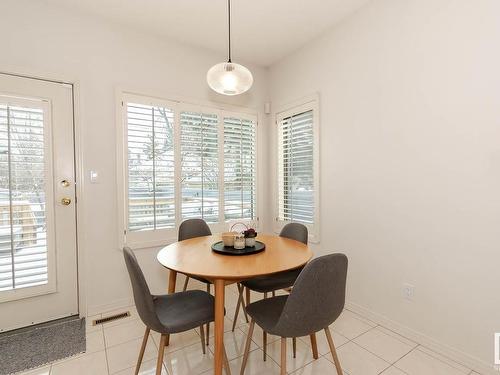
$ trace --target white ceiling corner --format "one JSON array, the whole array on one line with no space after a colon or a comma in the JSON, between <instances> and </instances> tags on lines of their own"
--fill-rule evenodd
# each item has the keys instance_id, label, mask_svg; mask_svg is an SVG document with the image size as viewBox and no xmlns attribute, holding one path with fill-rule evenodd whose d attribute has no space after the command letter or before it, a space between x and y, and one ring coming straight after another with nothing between
<instances>
[{"instance_id":1,"label":"white ceiling corner","mask_svg":"<svg viewBox=\"0 0 500 375\"><path fill-rule=\"evenodd\" d=\"M233 34L233 55L235 63L239 59L264 66L268 66L284 57L320 35L344 18L365 4L369 0L232 0ZM48 3L95 15L123 25L149 32L195 46L221 52L221 60L225 59L227 46L227 0L46 0Z\"/></svg>"}]
</instances>

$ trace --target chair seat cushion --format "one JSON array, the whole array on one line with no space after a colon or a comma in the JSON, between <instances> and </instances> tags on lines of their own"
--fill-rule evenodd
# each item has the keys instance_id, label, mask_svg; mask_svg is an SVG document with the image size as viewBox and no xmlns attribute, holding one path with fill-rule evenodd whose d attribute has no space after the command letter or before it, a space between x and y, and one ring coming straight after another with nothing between
<instances>
[{"instance_id":1,"label":"chair seat cushion","mask_svg":"<svg viewBox=\"0 0 500 375\"><path fill-rule=\"evenodd\" d=\"M160 321L163 325L165 329L162 333L166 334L183 332L200 326L201 325L214 321L214 304L215 300L213 296L206 292L197 290L183 292L158 296L154 296L154 301L156 312Z\"/></svg>"},{"instance_id":2,"label":"chair seat cushion","mask_svg":"<svg viewBox=\"0 0 500 375\"><path fill-rule=\"evenodd\" d=\"M299 268L294 270L282 272L273 275L267 276L258 277L243 281L242 285L254 291L263 293L270 292L291 287L293 286L296 280L302 269L303 268Z\"/></svg>"},{"instance_id":3,"label":"chair seat cushion","mask_svg":"<svg viewBox=\"0 0 500 375\"><path fill-rule=\"evenodd\" d=\"M289 296L285 295L283 296L273 297L257 301L252 303L247 306L247 312L256 323L258 325L265 331L271 334L281 336L282 334L274 330L275 327L281 315L286 302Z\"/></svg>"}]
</instances>

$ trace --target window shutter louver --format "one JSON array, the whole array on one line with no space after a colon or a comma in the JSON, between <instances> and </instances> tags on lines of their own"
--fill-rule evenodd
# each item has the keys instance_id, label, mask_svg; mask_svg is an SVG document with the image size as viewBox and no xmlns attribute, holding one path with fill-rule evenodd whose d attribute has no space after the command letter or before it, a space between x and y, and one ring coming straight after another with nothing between
<instances>
[{"instance_id":1,"label":"window shutter louver","mask_svg":"<svg viewBox=\"0 0 500 375\"><path fill-rule=\"evenodd\" d=\"M128 174L128 229L132 231L149 230L165 228L174 228L176 223L175 219L174 138L174 114L172 110L156 106L128 103L127 108Z\"/></svg>"},{"instance_id":2,"label":"window shutter louver","mask_svg":"<svg viewBox=\"0 0 500 375\"><path fill-rule=\"evenodd\" d=\"M314 158L313 111L309 110L282 119L278 125L278 155L279 163L278 182L279 186L278 197L278 219L283 221L298 222L306 224L313 224L315 204L314 197Z\"/></svg>"},{"instance_id":3,"label":"window shutter louver","mask_svg":"<svg viewBox=\"0 0 500 375\"><path fill-rule=\"evenodd\" d=\"M210 223L219 222L219 177L218 120L217 115L192 112L181 112L180 117L181 139L181 208L182 220L193 218L201 218Z\"/></svg>"},{"instance_id":4,"label":"window shutter louver","mask_svg":"<svg viewBox=\"0 0 500 375\"><path fill-rule=\"evenodd\" d=\"M256 216L256 127L255 121L230 117L224 117L224 180L225 184L224 199L225 220L242 219L254 220Z\"/></svg>"},{"instance_id":5,"label":"window shutter louver","mask_svg":"<svg viewBox=\"0 0 500 375\"><path fill-rule=\"evenodd\" d=\"M44 284L48 282L47 255L47 231L45 185L45 170L44 109L16 106L0 103L0 291Z\"/></svg>"}]
</instances>

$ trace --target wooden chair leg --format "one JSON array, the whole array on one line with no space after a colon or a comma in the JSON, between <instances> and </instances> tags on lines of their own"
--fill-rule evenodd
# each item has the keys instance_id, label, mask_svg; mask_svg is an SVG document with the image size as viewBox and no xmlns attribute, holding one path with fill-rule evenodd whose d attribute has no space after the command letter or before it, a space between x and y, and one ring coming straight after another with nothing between
<instances>
[{"instance_id":1,"label":"wooden chair leg","mask_svg":"<svg viewBox=\"0 0 500 375\"><path fill-rule=\"evenodd\" d=\"M169 270L169 275L168 290L168 294L172 294L175 293L176 288L177 272L175 271ZM167 335L166 342L166 346L170 345L169 344L170 339L170 335Z\"/></svg>"},{"instance_id":2,"label":"wooden chair leg","mask_svg":"<svg viewBox=\"0 0 500 375\"><path fill-rule=\"evenodd\" d=\"M238 300L236 308L235 313L233 320L232 330L234 333L235 328L239 313L240 306L242 305L243 293L243 287L239 284L237 284L238 290L239 291ZM245 313L247 312L244 309ZM248 323L248 318L247 321Z\"/></svg>"},{"instance_id":3,"label":"wooden chair leg","mask_svg":"<svg viewBox=\"0 0 500 375\"><path fill-rule=\"evenodd\" d=\"M166 344L167 336L163 334L162 333L159 347L158 358L157 360L156 375L161 375L163 363L164 351Z\"/></svg>"},{"instance_id":4,"label":"wooden chair leg","mask_svg":"<svg viewBox=\"0 0 500 375\"><path fill-rule=\"evenodd\" d=\"M224 366L226 373L226 375L231 375L231 371L230 369L229 362L228 360L226 350L224 345L223 351L224 361Z\"/></svg>"},{"instance_id":5,"label":"wooden chair leg","mask_svg":"<svg viewBox=\"0 0 500 375\"><path fill-rule=\"evenodd\" d=\"M208 347L209 343L209 339L210 327L210 323L207 323L206 328L206 344ZM210 293L210 284L207 284L206 289L207 287L207 292Z\"/></svg>"},{"instance_id":6,"label":"wooden chair leg","mask_svg":"<svg viewBox=\"0 0 500 375\"><path fill-rule=\"evenodd\" d=\"M241 298L241 305L243 312L244 313L246 322L249 323L249 320L248 315L246 309L246 305L244 300L243 293L245 288L241 284L241 294L240 292Z\"/></svg>"},{"instance_id":7,"label":"wooden chair leg","mask_svg":"<svg viewBox=\"0 0 500 375\"><path fill-rule=\"evenodd\" d=\"M263 331L263 360L266 361L267 357L267 332L265 331Z\"/></svg>"},{"instance_id":8,"label":"wooden chair leg","mask_svg":"<svg viewBox=\"0 0 500 375\"><path fill-rule=\"evenodd\" d=\"M200 333L202 349L203 354L206 354L205 341L205 337L204 326L202 325L198 328L200 329Z\"/></svg>"},{"instance_id":9,"label":"wooden chair leg","mask_svg":"<svg viewBox=\"0 0 500 375\"><path fill-rule=\"evenodd\" d=\"M296 337L292 338L293 350L293 358L296 358L296 338L294 338Z\"/></svg>"},{"instance_id":10,"label":"wooden chair leg","mask_svg":"<svg viewBox=\"0 0 500 375\"><path fill-rule=\"evenodd\" d=\"M149 338L150 328L146 327L145 332L141 347L137 363L135 371L135 375L138 375L143 358L144 354L148 339Z\"/></svg>"},{"instance_id":11,"label":"wooden chair leg","mask_svg":"<svg viewBox=\"0 0 500 375\"><path fill-rule=\"evenodd\" d=\"M251 302L251 296L250 289L248 288L246 288L246 306L248 306Z\"/></svg>"},{"instance_id":12,"label":"wooden chair leg","mask_svg":"<svg viewBox=\"0 0 500 375\"><path fill-rule=\"evenodd\" d=\"M315 333L314 333L310 335L311 347L312 347L313 357L314 359L318 359L319 357L318 353L317 342Z\"/></svg>"},{"instance_id":13,"label":"wooden chair leg","mask_svg":"<svg viewBox=\"0 0 500 375\"><path fill-rule=\"evenodd\" d=\"M286 344L287 346L286 338L281 337L281 368L280 375L286 375L286 354L287 356L286 349Z\"/></svg>"},{"instance_id":14,"label":"wooden chair leg","mask_svg":"<svg viewBox=\"0 0 500 375\"><path fill-rule=\"evenodd\" d=\"M333 359L337 371L337 375L343 375L343 372L340 363L332 337L330 331L328 327L327 326L324 330L328 341L329 346Z\"/></svg>"},{"instance_id":15,"label":"wooden chair leg","mask_svg":"<svg viewBox=\"0 0 500 375\"><path fill-rule=\"evenodd\" d=\"M244 375L244 373L249 354L250 350L253 333L255 324L254 320L252 319L250 323L249 329L245 346L244 354L242 362L242 366L240 371L240 375Z\"/></svg>"},{"instance_id":16,"label":"wooden chair leg","mask_svg":"<svg viewBox=\"0 0 500 375\"><path fill-rule=\"evenodd\" d=\"M186 291L188 286L189 278L190 280L189 276L186 276L185 282L183 287L183 291Z\"/></svg>"}]
</instances>

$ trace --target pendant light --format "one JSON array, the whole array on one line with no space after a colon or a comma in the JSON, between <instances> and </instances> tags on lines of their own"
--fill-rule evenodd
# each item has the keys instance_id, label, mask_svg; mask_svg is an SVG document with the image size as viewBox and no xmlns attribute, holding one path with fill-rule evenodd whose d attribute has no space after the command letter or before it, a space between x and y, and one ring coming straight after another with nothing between
<instances>
[{"instance_id":1,"label":"pendant light","mask_svg":"<svg viewBox=\"0 0 500 375\"><path fill-rule=\"evenodd\" d=\"M217 64L210 68L207 73L207 83L213 90L221 94L232 96L244 93L250 89L253 83L253 77L250 71L245 67L239 64L233 63L231 60L231 5L230 0L228 0L228 60L229 61Z\"/></svg>"}]
</instances>

